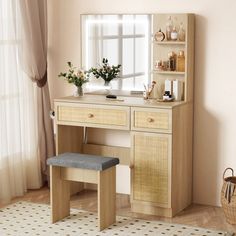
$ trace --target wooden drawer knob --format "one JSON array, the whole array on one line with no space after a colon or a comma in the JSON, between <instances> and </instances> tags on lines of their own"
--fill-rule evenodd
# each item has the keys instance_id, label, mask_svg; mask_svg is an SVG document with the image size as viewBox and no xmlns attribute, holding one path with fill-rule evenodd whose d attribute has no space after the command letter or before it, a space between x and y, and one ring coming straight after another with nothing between
<instances>
[{"instance_id":1,"label":"wooden drawer knob","mask_svg":"<svg viewBox=\"0 0 236 236\"><path fill-rule=\"evenodd\" d=\"M130 164L129 167L130 169L134 169L134 164Z\"/></svg>"},{"instance_id":2,"label":"wooden drawer knob","mask_svg":"<svg viewBox=\"0 0 236 236\"><path fill-rule=\"evenodd\" d=\"M91 113L89 113L88 116L88 118L93 118L95 116Z\"/></svg>"},{"instance_id":3,"label":"wooden drawer knob","mask_svg":"<svg viewBox=\"0 0 236 236\"><path fill-rule=\"evenodd\" d=\"M149 123L154 122L154 119L152 118L148 118L147 120Z\"/></svg>"}]
</instances>

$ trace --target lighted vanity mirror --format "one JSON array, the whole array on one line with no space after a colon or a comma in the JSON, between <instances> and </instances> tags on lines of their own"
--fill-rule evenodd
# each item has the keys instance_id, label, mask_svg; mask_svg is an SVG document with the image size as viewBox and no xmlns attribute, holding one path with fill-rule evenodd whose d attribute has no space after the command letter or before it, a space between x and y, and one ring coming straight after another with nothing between
<instances>
[{"instance_id":1,"label":"lighted vanity mirror","mask_svg":"<svg viewBox=\"0 0 236 236\"><path fill-rule=\"evenodd\" d=\"M102 58L108 58L110 66L120 64L122 65L119 78L112 81L112 89L117 90L126 90L130 91L135 90L143 90L143 83L147 84L150 79L150 71L151 65L150 61L151 57L150 53L151 53L150 45L151 39L151 23L152 15L148 14L135 14L130 15L124 14L104 14L100 15L81 15L82 28L81 35L82 68L87 69L101 65ZM94 88L98 88L102 86L104 82L99 79L92 78L88 86Z\"/></svg>"}]
</instances>

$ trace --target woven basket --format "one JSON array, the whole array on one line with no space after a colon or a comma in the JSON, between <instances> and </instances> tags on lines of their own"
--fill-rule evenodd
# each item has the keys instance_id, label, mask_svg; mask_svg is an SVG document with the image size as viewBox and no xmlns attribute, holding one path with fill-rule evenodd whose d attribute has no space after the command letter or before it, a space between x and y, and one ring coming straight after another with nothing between
<instances>
[{"instance_id":1,"label":"woven basket","mask_svg":"<svg viewBox=\"0 0 236 236\"><path fill-rule=\"evenodd\" d=\"M222 206L227 222L231 224L236 224L236 189L229 202L228 201L225 197L226 187L228 182L230 182L236 184L236 177L234 176L234 172L232 168L226 168L223 174L223 184L221 192L221 202ZM228 170L229 170L233 173L232 174L230 177L225 177L225 175Z\"/></svg>"}]
</instances>

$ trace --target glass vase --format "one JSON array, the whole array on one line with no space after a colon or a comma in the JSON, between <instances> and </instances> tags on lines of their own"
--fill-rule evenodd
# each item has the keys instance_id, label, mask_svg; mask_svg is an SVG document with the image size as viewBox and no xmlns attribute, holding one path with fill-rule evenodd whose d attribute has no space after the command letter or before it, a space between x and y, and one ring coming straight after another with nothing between
<instances>
[{"instance_id":1,"label":"glass vase","mask_svg":"<svg viewBox=\"0 0 236 236\"><path fill-rule=\"evenodd\" d=\"M104 79L104 88L106 91L107 95L110 94L112 88L111 81L105 81Z\"/></svg>"},{"instance_id":2,"label":"glass vase","mask_svg":"<svg viewBox=\"0 0 236 236\"><path fill-rule=\"evenodd\" d=\"M83 87L82 86L78 86L77 85L76 90L74 94L75 97L83 97L84 95Z\"/></svg>"},{"instance_id":3,"label":"glass vase","mask_svg":"<svg viewBox=\"0 0 236 236\"><path fill-rule=\"evenodd\" d=\"M104 86L106 87L110 87L111 86L111 82L110 84L111 81L108 81L104 80Z\"/></svg>"}]
</instances>

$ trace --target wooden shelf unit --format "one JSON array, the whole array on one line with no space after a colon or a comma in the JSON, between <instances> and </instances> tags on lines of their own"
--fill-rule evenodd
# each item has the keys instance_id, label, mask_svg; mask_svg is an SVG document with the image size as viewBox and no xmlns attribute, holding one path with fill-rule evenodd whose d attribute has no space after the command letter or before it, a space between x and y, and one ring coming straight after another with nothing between
<instances>
[{"instance_id":1,"label":"wooden shelf unit","mask_svg":"<svg viewBox=\"0 0 236 236\"><path fill-rule=\"evenodd\" d=\"M193 78L194 56L194 14L153 14L153 36L158 29L162 29L163 32L165 32L167 20L170 15L175 24L177 18L178 27L182 21L184 26L185 32L185 41L165 41L167 40L161 42L153 41L152 46L152 79L157 82L158 86L154 94L154 97L161 98L164 91L164 82L167 78L167 76L171 76L168 79L172 80L179 79L180 75L184 83L184 101L193 101ZM185 72L180 72L176 71L172 72L166 71L155 71L155 62L158 60L168 60L167 54L173 50L177 55L180 50L183 50L185 54Z\"/></svg>"},{"instance_id":2,"label":"wooden shelf unit","mask_svg":"<svg viewBox=\"0 0 236 236\"><path fill-rule=\"evenodd\" d=\"M164 32L168 15L174 19L178 19L178 23L183 22L186 33L186 38L185 42L174 41L152 42L152 61L153 65L152 72L153 80L157 82L154 97L161 98L164 92L164 83L166 79L174 80L179 78L184 84L184 102L187 106L181 106L168 112L166 109L160 110L141 108L131 109L131 120L135 126L135 132L132 132L131 177L132 175L131 188L131 203L132 211L142 213L171 217L192 203L192 130L193 108L193 86L194 52L194 15L190 14L153 14L153 35L159 28ZM185 56L185 72L171 71L158 71L154 69L155 60L167 60L168 53L173 51L177 54L179 50L184 50ZM161 123L158 129L153 125L157 119Z\"/></svg>"}]
</instances>

